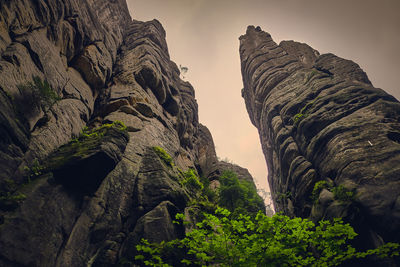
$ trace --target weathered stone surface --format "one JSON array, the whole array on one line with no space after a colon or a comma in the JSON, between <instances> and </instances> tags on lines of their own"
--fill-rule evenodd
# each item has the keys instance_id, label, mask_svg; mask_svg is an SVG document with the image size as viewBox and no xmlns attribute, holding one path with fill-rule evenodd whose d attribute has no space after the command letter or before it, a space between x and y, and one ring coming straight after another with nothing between
<instances>
[{"instance_id":1,"label":"weathered stone surface","mask_svg":"<svg viewBox=\"0 0 400 267\"><path fill-rule=\"evenodd\" d=\"M382 90L373 87L367 76L356 63L338 57L332 54L319 55L317 51L305 44L289 41L278 45L272 40L270 35L257 27L249 26L245 35L240 37L240 50L244 88L242 92L251 121L258 128L268 168L268 177L276 210L289 214L317 219L339 217L343 217L352 224L360 234L359 241L366 247L379 245L375 240L400 242L400 219L397 207L400 189L400 103ZM315 204L310 197L315 183L321 180L333 181L334 188L341 186L354 193L354 199L347 201L339 200L324 188ZM290 196L287 201L278 201L279 194L285 194Z\"/></svg>"},{"instance_id":2,"label":"weathered stone surface","mask_svg":"<svg viewBox=\"0 0 400 267\"><path fill-rule=\"evenodd\" d=\"M213 180L211 177L215 167L218 163L218 159L216 153L214 143L210 131L204 126L200 123L199 130L199 138L196 145L198 148L198 163L201 167L202 173L200 175L211 178L209 180Z\"/></svg>"},{"instance_id":3,"label":"weathered stone surface","mask_svg":"<svg viewBox=\"0 0 400 267\"><path fill-rule=\"evenodd\" d=\"M179 176L173 169L168 167L157 155L152 149L147 149L145 156L142 159L141 167L136 179L134 195L134 202L138 206L141 213L150 211L163 201L169 201L178 207L184 208L189 198L188 192L179 184Z\"/></svg>"},{"instance_id":4,"label":"weathered stone surface","mask_svg":"<svg viewBox=\"0 0 400 267\"><path fill-rule=\"evenodd\" d=\"M111 77L112 67L113 62L111 55L105 47L104 43L100 42L95 42L97 43L85 47L84 51L81 55L77 57L74 64L75 68L82 74L86 81L91 87L95 89L99 89L103 88L107 80Z\"/></svg>"},{"instance_id":5,"label":"weathered stone surface","mask_svg":"<svg viewBox=\"0 0 400 267\"><path fill-rule=\"evenodd\" d=\"M26 190L27 199L16 212L5 216L5 221L0 230L0 246L2 247L1 256L2 254L1 266L56 266L55 259L60 249L67 240L68 236L73 228L77 217L80 211L80 203L72 195L66 194L62 186L50 184L45 176L29 186Z\"/></svg>"},{"instance_id":6,"label":"weathered stone surface","mask_svg":"<svg viewBox=\"0 0 400 267\"><path fill-rule=\"evenodd\" d=\"M198 141L196 145L198 148L198 156L197 154L198 164L202 173L199 174L206 177L211 181L216 179L225 171L232 171L236 173L239 179L244 180L251 181L249 182L254 183L253 177L251 175L248 170L242 167L235 164L223 161L219 161L216 153L214 144L213 139L209 130L204 126L200 124L199 131L199 136Z\"/></svg>"},{"instance_id":7,"label":"weathered stone surface","mask_svg":"<svg viewBox=\"0 0 400 267\"><path fill-rule=\"evenodd\" d=\"M104 118L104 122L107 123L111 123L117 121L119 121L123 122L126 126L128 131L132 132L139 131L143 128L143 124L142 120L135 116L130 115L132 114L127 114L123 112L113 112Z\"/></svg>"},{"instance_id":8,"label":"weathered stone surface","mask_svg":"<svg viewBox=\"0 0 400 267\"><path fill-rule=\"evenodd\" d=\"M118 266L124 259L133 260L135 255L135 246L142 236L154 241L169 240L182 234L184 230L177 227L171 222L177 212L184 212L187 204L197 193L188 189L182 182L182 172L192 167L206 176L220 168L211 135L205 126L200 126L194 90L190 83L180 80L178 67L169 58L164 29L158 21L141 22L131 21L125 0L62 0L49 1L18 0L0 2L0 170L0 193L20 195L20 199L7 209L0 208L0 266ZM19 88L32 80L34 76L47 80L59 100L46 109L38 106L34 109L21 111L17 104L24 92ZM124 122L128 130L124 133L112 131L102 136L83 130L85 126L92 128L116 121ZM154 145L164 148L174 161L174 166L166 164L153 150Z\"/></svg>"},{"instance_id":9,"label":"weathered stone surface","mask_svg":"<svg viewBox=\"0 0 400 267\"><path fill-rule=\"evenodd\" d=\"M0 15L1 19L0 27L1 37L0 53L2 57L0 61L0 89L2 93L10 96L5 100L10 104L22 94L17 87L32 80L32 74L47 80L56 92L66 98L76 99L80 101L68 102L69 113L62 108L54 108L49 115L51 120L44 126L51 131L51 139L41 133L43 129L33 127L43 118L44 112L33 114L26 112L21 119L9 113L3 125L9 125L9 131L16 132L21 131L13 126L17 119L22 122L27 121L33 136L27 151L27 156L22 157L7 151L5 157L13 158L14 164L3 167L10 173L16 172L31 162L33 158L42 159L51 151L65 143L87 123L89 117L89 113L93 112L94 100L91 90L82 79L81 75L69 67L77 55L81 54L85 47L95 42L103 43L102 54L98 57L99 62L110 61L115 62L118 48L123 40L123 32L130 18L125 1L77 1L73 0L63 1L1 1ZM2 105L2 110L5 110L6 105ZM12 113L12 108L7 110Z\"/></svg>"},{"instance_id":10,"label":"weathered stone surface","mask_svg":"<svg viewBox=\"0 0 400 267\"><path fill-rule=\"evenodd\" d=\"M163 201L157 206L153 209L141 217L138 221L132 233L130 233L123 247L123 255L127 256L134 255L135 250L136 250L135 246L143 237L151 242L169 241L180 237L182 233L177 228L172 221L173 221L178 210L171 202L167 201Z\"/></svg>"},{"instance_id":11,"label":"weathered stone surface","mask_svg":"<svg viewBox=\"0 0 400 267\"><path fill-rule=\"evenodd\" d=\"M63 184L69 190L74 193L93 194L110 171L114 169L117 164L121 159L129 138L127 132L112 127L94 132L94 136L82 137L63 146L49 156L46 162L46 170L51 171L56 182Z\"/></svg>"}]
</instances>

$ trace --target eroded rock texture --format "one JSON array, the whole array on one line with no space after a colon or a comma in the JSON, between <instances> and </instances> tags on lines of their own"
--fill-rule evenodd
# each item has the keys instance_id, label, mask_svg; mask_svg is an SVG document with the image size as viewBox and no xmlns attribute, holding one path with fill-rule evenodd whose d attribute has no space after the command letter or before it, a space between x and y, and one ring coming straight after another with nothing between
<instances>
[{"instance_id":1,"label":"eroded rock texture","mask_svg":"<svg viewBox=\"0 0 400 267\"><path fill-rule=\"evenodd\" d=\"M285 41L277 45L268 34L257 27L249 26L245 35L240 37L240 54L244 88L242 92L251 121L258 129L269 172L268 178L276 210L294 216L311 217L315 220L339 217L351 222L361 237L360 243L368 247L379 245L383 240L400 242L400 104L395 98L372 85L367 76L356 63L338 57L332 54L321 54L307 45L291 41ZM323 181L315 191L316 196L312 200L312 193L317 181Z\"/></svg>"},{"instance_id":2,"label":"eroded rock texture","mask_svg":"<svg viewBox=\"0 0 400 267\"><path fill-rule=\"evenodd\" d=\"M76 0L56 1L17 0L13 1L0 1L0 232L0 266L114 266L120 262L133 260L136 243L143 237L153 241L170 240L184 233L171 222L177 212L183 212L193 193L179 182L180 168L184 171L191 167L206 177L211 177L219 165L209 130L199 124L194 90L189 83L181 80L178 68L169 58L164 29L158 21L143 22L131 20L124 0ZM55 103L47 106L30 103L31 87L27 86L34 76L46 80L56 93ZM112 129L103 134L87 132L88 139L77 138L85 125L91 129L118 121L127 126L123 131ZM175 162L175 166L167 165L151 147L163 147Z\"/></svg>"}]
</instances>

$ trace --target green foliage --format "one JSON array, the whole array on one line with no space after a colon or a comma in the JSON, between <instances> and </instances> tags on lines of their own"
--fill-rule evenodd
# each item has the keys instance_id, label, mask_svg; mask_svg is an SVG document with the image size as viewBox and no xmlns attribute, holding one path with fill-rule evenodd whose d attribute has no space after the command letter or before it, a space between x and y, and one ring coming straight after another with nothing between
<instances>
[{"instance_id":1,"label":"green foliage","mask_svg":"<svg viewBox=\"0 0 400 267\"><path fill-rule=\"evenodd\" d=\"M206 200L200 199L195 199L195 200L190 201L188 206L198 208L200 211L208 213L213 213L218 206L217 205L217 204L211 202Z\"/></svg>"},{"instance_id":2,"label":"green foliage","mask_svg":"<svg viewBox=\"0 0 400 267\"><path fill-rule=\"evenodd\" d=\"M24 171L25 169L25 174L26 181L22 183L18 184L14 181L10 179L6 179L0 182L0 210L10 211L14 210L26 199L26 195L20 192L22 188L29 184L32 180L42 175L42 171L44 170L44 166L40 165L37 159L35 159L30 167L25 166Z\"/></svg>"},{"instance_id":3,"label":"green foliage","mask_svg":"<svg viewBox=\"0 0 400 267\"><path fill-rule=\"evenodd\" d=\"M44 163L46 170L56 169L68 162L77 158L82 158L88 155L101 144L102 141L109 131L117 131L123 134L127 134L127 128L121 121L115 121L112 123L103 124L96 128L92 128L84 127L81 131L79 137L72 139L69 144L63 146L59 148L57 154L50 157L48 161Z\"/></svg>"},{"instance_id":4,"label":"green foliage","mask_svg":"<svg viewBox=\"0 0 400 267\"><path fill-rule=\"evenodd\" d=\"M103 124L97 128L93 128L91 129L86 126L81 130L80 138L72 140L76 142L79 141L83 139L92 138L100 138L104 136L108 131L108 130L112 128L123 132L123 131L127 131L127 128L123 122L119 121L114 121L113 123Z\"/></svg>"},{"instance_id":5,"label":"green foliage","mask_svg":"<svg viewBox=\"0 0 400 267\"><path fill-rule=\"evenodd\" d=\"M202 196L208 201L212 202L216 202L218 197L216 191L211 189L210 188L210 182L208 178L206 177L200 177L200 181L203 185Z\"/></svg>"},{"instance_id":6,"label":"green foliage","mask_svg":"<svg viewBox=\"0 0 400 267\"><path fill-rule=\"evenodd\" d=\"M203 185L200 181L197 173L194 169L190 168L185 172L183 172L184 181L183 179L182 182L180 182L191 190L203 190L204 186Z\"/></svg>"},{"instance_id":7,"label":"green foliage","mask_svg":"<svg viewBox=\"0 0 400 267\"><path fill-rule=\"evenodd\" d=\"M50 85L47 80L42 81L40 77L36 76L32 76L33 81L28 83L24 85L19 85L18 88L21 93L21 97L17 101L17 105L22 108L21 112L26 113L32 111L34 107L42 108L43 111L46 112L57 102L62 99L58 95Z\"/></svg>"},{"instance_id":8,"label":"green foliage","mask_svg":"<svg viewBox=\"0 0 400 267\"><path fill-rule=\"evenodd\" d=\"M165 245L165 241L159 244L150 244L147 240L143 239L141 244L136 247L139 252L140 250L144 254L150 255L150 258L148 259L143 255L139 255L135 256L135 260L139 260L144 262L143 263L147 266L158 266L156 267L163 266L171 266L167 264L164 264L162 259L160 255L162 250Z\"/></svg>"},{"instance_id":9,"label":"green foliage","mask_svg":"<svg viewBox=\"0 0 400 267\"><path fill-rule=\"evenodd\" d=\"M157 146L156 145L153 149L157 154L168 166L173 167L174 165L172 157L162 148Z\"/></svg>"},{"instance_id":10,"label":"green foliage","mask_svg":"<svg viewBox=\"0 0 400 267\"><path fill-rule=\"evenodd\" d=\"M112 123L102 124L102 125L96 128L90 128L86 126L81 130L79 137L75 138L71 140L71 143L76 146L80 146L84 143L90 143L90 141L98 141L107 134L107 133L110 129L114 129L121 132L126 132L127 128L123 122L119 121L115 121Z\"/></svg>"},{"instance_id":11,"label":"green foliage","mask_svg":"<svg viewBox=\"0 0 400 267\"><path fill-rule=\"evenodd\" d=\"M349 190L343 186L341 185L338 186L333 188L332 191L334 195L334 198L343 202L348 202L354 200L354 197L355 195L353 191Z\"/></svg>"},{"instance_id":12,"label":"green foliage","mask_svg":"<svg viewBox=\"0 0 400 267\"><path fill-rule=\"evenodd\" d=\"M311 199L315 202L317 202L320 193L323 189L327 189L333 192L334 196L335 199L344 202L348 202L353 201L355 197L355 193L342 185L336 186L334 186L326 181L320 181L315 184L312 192Z\"/></svg>"},{"instance_id":13,"label":"green foliage","mask_svg":"<svg viewBox=\"0 0 400 267\"><path fill-rule=\"evenodd\" d=\"M289 191L288 191L284 193L278 192L277 193L277 200L279 201L283 201L290 198L291 196L292 198L292 193Z\"/></svg>"},{"instance_id":14,"label":"green foliage","mask_svg":"<svg viewBox=\"0 0 400 267\"><path fill-rule=\"evenodd\" d=\"M40 176L45 169L45 167L41 165L37 159L35 159L29 168L29 166L24 166L25 174L28 183L33 179L34 179Z\"/></svg>"},{"instance_id":15,"label":"green foliage","mask_svg":"<svg viewBox=\"0 0 400 267\"><path fill-rule=\"evenodd\" d=\"M183 265L200 266L208 266L212 265L225 266L337 266L351 259L368 257L374 255L385 258L399 256L399 244L391 243L386 244L377 249L359 252L348 243L357 235L349 224L344 224L341 219L336 219L332 222L326 221L320 221L317 225L307 219L296 218L292 219L283 215L276 215L269 217L260 212L254 217L243 215L236 217L226 209L218 208L214 214L204 214L205 219L196 224L196 228L186 234L185 238L157 244L152 244L145 240L137 247L138 254L134 260L147 266L176 266L176 261ZM178 252L173 259L166 252L172 248ZM178 215L177 219L182 221L184 215Z\"/></svg>"},{"instance_id":16,"label":"green foliage","mask_svg":"<svg viewBox=\"0 0 400 267\"><path fill-rule=\"evenodd\" d=\"M256 187L249 181L239 180L236 173L232 171L224 171L219 178L220 183L218 204L222 207L226 208L235 214L238 214L242 213L247 214L256 213L260 210L265 210L264 203L262 199L257 193Z\"/></svg>"},{"instance_id":17,"label":"green foliage","mask_svg":"<svg viewBox=\"0 0 400 267\"><path fill-rule=\"evenodd\" d=\"M314 186L311 197L314 202L316 202L318 199L319 195L322 190L322 189L330 187L326 181L318 181Z\"/></svg>"}]
</instances>

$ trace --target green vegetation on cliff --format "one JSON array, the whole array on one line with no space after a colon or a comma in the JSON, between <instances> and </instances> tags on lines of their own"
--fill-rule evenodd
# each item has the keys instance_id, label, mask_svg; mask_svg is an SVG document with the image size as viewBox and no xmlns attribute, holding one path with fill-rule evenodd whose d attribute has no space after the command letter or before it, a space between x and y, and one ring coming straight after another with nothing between
<instances>
[{"instance_id":1,"label":"green vegetation on cliff","mask_svg":"<svg viewBox=\"0 0 400 267\"><path fill-rule=\"evenodd\" d=\"M56 92L50 85L47 80L43 80L37 76L32 76L32 82L27 82L29 83L19 85L18 88L21 94L16 100L16 105L18 108L20 113L26 115L30 114L35 107L40 108L45 112L46 112L57 102L61 99Z\"/></svg>"},{"instance_id":2,"label":"green vegetation on cliff","mask_svg":"<svg viewBox=\"0 0 400 267\"><path fill-rule=\"evenodd\" d=\"M257 193L256 187L251 182L244 180L239 180L236 173L232 171L226 170L222 174L219 178L220 183L218 205L227 209L235 214L256 214L260 210L265 210L265 208L263 200Z\"/></svg>"},{"instance_id":3,"label":"green vegetation on cliff","mask_svg":"<svg viewBox=\"0 0 400 267\"><path fill-rule=\"evenodd\" d=\"M174 222L184 228L186 234L183 238L161 243L151 243L144 239L136 246L137 254L134 259L136 264L143 264L147 266L208 266L212 265L227 266L337 266L343 263L349 263L353 260L361 259L373 256L382 258L386 258L399 256L399 244L388 243L378 248L365 251L357 251L350 243L357 235L352 227L338 218L331 221L320 221L317 225L308 219L292 218L279 214L269 217L264 214L264 205L261 198L257 195L255 186L248 181L239 180L236 173L229 171L224 171L218 179L220 184L214 193L209 187L210 182L204 178L200 179L194 169L190 169L186 172L182 172L182 185L201 194L191 201L186 213L178 213ZM330 187L340 199L343 194L348 195L341 187L331 187L325 181L317 183L312 196L316 197L323 188ZM160 155L172 160L169 162L173 167L172 158L166 152Z\"/></svg>"},{"instance_id":4,"label":"green vegetation on cliff","mask_svg":"<svg viewBox=\"0 0 400 267\"><path fill-rule=\"evenodd\" d=\"M152 148L157 154L168 166L173 167L174 163L172 158L163 148L156 146Z\"/></svg>"},{"instance_id":5,"label":"green vegetation on cliff","mask_svg":"<svg viewBox=\"0 0 400 267\"><path fill-rule=\"evenodd\" d=\"M342 202L350 202L354 200L355 196L355 192L352 191L343 186L344 185L334 186L333 184L326 181L318 181L314 186L311 197L312 200L316 203L318 200L319 195L323 189L326 189L332 192L334 196L334 199L338 200Z\"/></svg>"},{"instance_id":6,"label":"green vegetation on cliff","mask_svg":"<svg viewBox=\"0 0 400 267\"><path fill-rule=\"evenodd\" d=\"M184 238L157 244L151 244L145 240L136 248L141 253L134 258L148 266L176 266L179 261L181 266L208 266L212 265L227 266L336 266L354 259L365 258L373 255L383 258L399 256L399 244L388 243L376 249L360 252L350 245L349 241L357 235L349 224L345 224L341 219L336 219L332 222L326 221L320 221L317 225L308 219L296 218L292 219L283 215L276 215L268 217L260 211L255 217L244 215L234 216L227 209L217 208L213 214L205 213L202 221L197 223L194 229L188 232ZM184 224L189 224L184 219L184 214L178 214L177 219Z\"/></svg>"},{"instance_id":7,"label":"green vegetation on cliff","mask_svg":"<svg viewBox=\"0 0 400 267\"><path fill-rule=\"evenodd\" d=\"M200 180L197 173L194 169L189 168L189 170L183 173L184 179L182 182L182 185L184 185L189 188L187 189L194 190L203 190L204 186Z\"/></svg>"},{"instance_id":8,"label":"green vegetation on cliff","mask_svg":"<svg viewBox=\"0 0 400 267\"><path fill-rule=\"evenodd\" d=\"M49 160L46 164L47 168L51 170L62 166L66 164L67 162L76 161L80 159L86 158L99 148L101 143L120 135L129 138L127 132L127 128L121 121L116 121L112 123L103 124L96 128L92 128L84 127L81 132L79 137L72 139L69 143L65 145L60 147L54 154L50 156Z\"/></svg>"},{"instance_id":9,"label":"green vegetation on cliff","mask_svg":"<svg viewBox=\"0 0 400 267\"><path fill-rule=\"evenodd\" d=\"M26 199L26 195L20 192L16 191L18 189L16 184L11 180L7 179L0 184L0 210L5 211L11 211L17 208L21 202L25 200Z\"/></svg>"}]
</instances>

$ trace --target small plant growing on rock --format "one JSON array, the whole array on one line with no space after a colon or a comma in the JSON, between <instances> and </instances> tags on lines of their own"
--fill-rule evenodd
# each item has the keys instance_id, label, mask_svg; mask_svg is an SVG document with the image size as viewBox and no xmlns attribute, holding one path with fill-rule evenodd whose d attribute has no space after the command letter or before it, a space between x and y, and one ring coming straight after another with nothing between
<instances>
[{"instance_id":1,"label":"small plant growing on rock","mask_svg":"<svg viewBox=\"0 0 400 267\"><path fill-rule=\"evenodd\" d=\"M53 105L61 99L55 91L50 85L47 80L43 80L37 76L32 76L33 81L23 85L19 85L18 88L21 92L21 96L17 100L17 105L22 108L21 112L24 114L29 114L35 107L40 108L46 113L50 109L51 109Z\"/></svg>"},{"instance_id":2,"label":"small plant growing on rock","mask_svg":"<svg viewBox=\"0 0 400 267\"><path fill-rule=\"evenodd\" d=\"M342 202L346 202L353 201L355 197L355 193L351 190L348 189L342 185L337 186L333 186L333 184L329 183L326 181L318 181L314 186L311 197L311 199L315 202L313 203L317 203L320 194L323 189L326 189L334 193L334 199L338 200Z\"/></svg>"},{"instance_id":3,"label":"small plant growing on rock","mask_svg":"<svg viewBox=\"0 0 400 267\"><path fill-rule=\"evenodd\" d=\"M0 210L9 211L16 209L22 201L26 199L25 195L19 192L17 192L19 186L12 180L8 179L6 179L0 183Z\"/></svg>"},{"instance_id":4,"label":"small plant growing on rock","mask_svg":"<svg viewBox=\"0 0 400 267\"><path fill-rule=\"evenodd\" d=\"M38 160L39 159L35 159L31 165L30 167L26 166L24 167L25 173L26 178L27 176L27 180L28 184L32 179L34 179L39 176L43 174L42 173L45 168L45 167L40 164Z\"/></svg>"},{"instance_id":5,"label":"small plant growing on rock","mask_svg":"<svg viewBox=\"0 0 400 267\"><path fill-rule=\"evenodd\" d=\"M115 121L112 123L107 123L100 126L101 127L91 129L86 126L81 130L81 132L80 137L74 141L79 141L79 139L84 138L99 137L103 137L107 132L110 128L112 128L121 131L127 131L127 128L123 122L119 121Z\"/></svg>"},{"instance_id":6,"label":"small plant growing on rock","mask_svg":"<svg viewBox=\"0 0 400 267\"><path fill-rule=\"evenodd\" d=\"M348 202L354 200L355 194L354 192L346 188L342 185L339 185L339 186L333 188L332 191L334 195L334 198L340 201L344 202Z\"/></svg>"},{"instance_id":7,"label":"small plant growing on rock","mask_svg":"<svg viewBox=\"0 0 400 267\"><path fill-rule=\"evenodd\" d=\"M203 190L204 186L203 185L200 181L198 177L197 173L195 173L195 170L190 168L189 170L183 173L184 179L182 182L182 185L185 185L191 189L199 190Z\"/></svg>"},{"instance_id":8,"label":"small plant growing on rock","mask_svg":"<svg viewBox=\"0 0 400 267\"><path fill-rule=\"evenodd\" d=\"M174 165L172 157L162 148L157 146L153 147L153 149L156 153L168 166L173 167Z\"/></svg>"},{"instance_id":9,"label":"small plant growing on rock","mask_svg":"<svg viewBox=\"0 0 400 267\"><path fill-rule=\"evenodd\" d=\"M218 191L218 204L223 207L231 211L234 215L242 213L245 214L252 214L256 213L260 210L265 210L265 206L263 201L261 197L257 194L257 190L255 186L248 181L239 179L236 173L232 171L226 170L222 174L219 178L220 183L220 187Z\"/></svg>"},{"instance_id":10,"label":"small plant growing on rock","mask_svg":"<svg viewBox=\"0 0 400 267\"><path fill-rule=\"evenodd\" d=\"M328 188L331 186L329 186L327 181L318 181L314 186L311 197L314 202L316 202L318 199L320 193L324 188Z\"/></svg>"},{"instance_id":11,"label":"small plant growing on rock","mask_svg":"<svg viewBox=\"0 0 400 267\"><path fill-rule=\"evenodd\" d=\"M284 193L278 192L277 194L277 198L280 202L281 201L288 199L292 197L292 193L289 191L288 191Z\"/></svg>"},{"instance_id":12,"label":"small plant growing on rock","mask_svg":"<svg viewBox=\"0 0 400 267\"><path fill-rule=\"evenodd\" d=\"M118 121L114 121L113 123L104 124L96 128L92 128L84 127L81 131L79 137L71 139L70 143L62 146L56 151L56 155L51 156L48 162L46 162L46 169L49 170L56 169L62 166L69 161L73 162L77 159L86 157L96 149L101 143L111 130L111 133L117 131L128 140L129 136L127 133L127 128L122 122Z\"/></svg>"}]
</instances>

